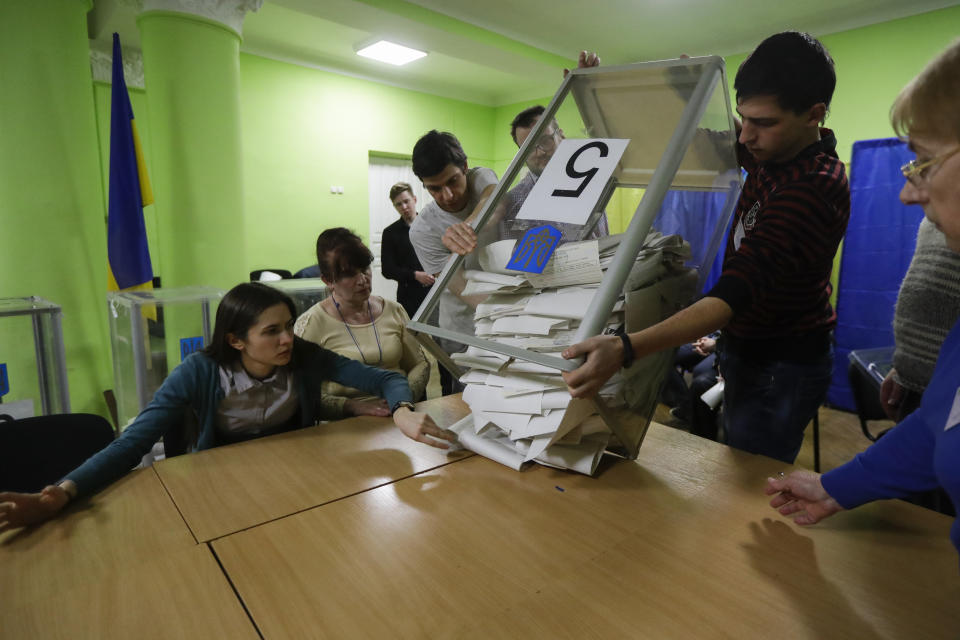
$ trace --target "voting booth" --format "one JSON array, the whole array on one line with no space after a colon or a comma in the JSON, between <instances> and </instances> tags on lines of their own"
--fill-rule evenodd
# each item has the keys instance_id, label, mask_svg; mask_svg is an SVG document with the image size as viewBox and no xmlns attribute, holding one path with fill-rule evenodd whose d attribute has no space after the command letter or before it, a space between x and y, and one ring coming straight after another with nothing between
<instances>
[{"instance_id":1,"label":"voting booth","mask_svg":"<svg viewBox=\"0 0 960 640\"><path fill-rule=\"evenodd\" d=\"M109 292L107 298L114 376L114 384L119 424L122 429L146 406L169 373L189 355L209 344L217 305L226 291L212 287L195 286L141 291Z\"/></svg>"},{"instance_id":2,"label":"voting booth","mask_svg":"<svg viewBox=\"0 0 960 640\"><path fill-rule=\"evenodd\" d=\"M530 461L591 474L605 451L635 459L654 410L659 390L673 357L672 349L641 359L612 378L594 400L571 399L559 374L578 365L559 356L564 347L599 334L637 331L663 320L694 300L722 243L739 195L741 176L735 153L736 137L722 58L702 57L571 71L536 124L483 207L468 219L478 232L479 248L466 256L452 255L410 325L426 348L467 386L463 395L473 414L455 426L463 446L516 468ZM691 193L690 206L662 208L667 193L680 190ZM439 320L428 320L439 306ZM722 206L697 206L709 200Z\"/></svg>"},{"instance_id":3,"label":"voting booth","mask_svg":"<svg viewBox=\"0 0 960 640\"><path fill-rule=\"evenodd\" d=\"M32 297L0 299L0 414L6 414L18 419L35 416L70 412L70 406L62 330L62 311L59 305L39 297Z\"/></svg>"}]
</instances>

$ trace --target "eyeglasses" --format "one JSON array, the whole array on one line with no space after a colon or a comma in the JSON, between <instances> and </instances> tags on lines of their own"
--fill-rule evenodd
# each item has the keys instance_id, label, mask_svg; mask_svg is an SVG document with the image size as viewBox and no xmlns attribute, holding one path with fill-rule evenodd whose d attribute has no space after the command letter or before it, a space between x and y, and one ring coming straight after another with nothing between
<instances>
[{"instance_id":1,"label":"eyeglasses","mask_svg":"<svg viewBox=\"0 0 960 640\"><path fill-rule=\"evenodd\" d=\"M941 164L952 156L960 151L960 147L957 147L952 150L924 162L918 164L916 159L904 164L900 169L904 177L913 185L919 187L923 185L929 178L929 169L936 165Z\"/></svg>"},{"instance_id":2,"label":"eyeglasses","mask_svg":"<svg viewBox=\"0 0 960 640\"><path fill-rule=\"evenodd\" d=\"M542 153L548 153L554 151L557 146L557 138L558 130L554 129L553 131L543 134L537 141L535 145L536 150Z\"/></svg>"}]
</instances>

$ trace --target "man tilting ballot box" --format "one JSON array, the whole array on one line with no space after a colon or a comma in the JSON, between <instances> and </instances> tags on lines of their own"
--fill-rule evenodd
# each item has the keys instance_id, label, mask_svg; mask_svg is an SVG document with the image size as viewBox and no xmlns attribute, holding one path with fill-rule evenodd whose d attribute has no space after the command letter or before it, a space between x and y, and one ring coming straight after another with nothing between
<instances>
[{"instance_id":1,"label":"man tilting ballot box","mask_svg":"<svg viewBox=\"0 0 960 640\"><path fill-rule=\"evenodd\" d=\"M635 459L673 355L669 351L629 363L592 398L572 398L560 374L576 366L559 355L567 346L601 333L623 334L655 324L691 302L700 291L724 234L740 184L735 155L733 126L720 58L697 58L572 72L524 140L516 157L476 220L468 221L474 245L451 258L411 326L428 346L434 337L458 341L468 348L442 363L458 373L472 415L454 426L464 447L519 470L528 461L593 475L604 451ZM454 279L466 283L460 294L473 302L473 336L424 323L434 298ZM552 155L533 184L519 173L532 154L542 153L542 137L558 130L558 121L567 132L578 131L584 137L554 140ZM605 211L611 230L623 232L603 236L594 232ZM517 184L527 187L519 200Z\"/></svg>"}]
</instances>

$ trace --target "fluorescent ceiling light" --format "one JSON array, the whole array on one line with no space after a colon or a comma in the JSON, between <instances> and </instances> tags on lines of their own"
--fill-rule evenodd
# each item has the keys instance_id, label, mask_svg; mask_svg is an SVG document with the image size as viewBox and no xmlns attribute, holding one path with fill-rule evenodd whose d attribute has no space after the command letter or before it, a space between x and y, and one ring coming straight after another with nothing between
<instances>
[{"instance_id":1,"label":"fluorescent ceiling light","mask_svg":"<svg viewBox=\"0 0 960 640\"><path fill-rule=\"evenodd\" d=\"M403 65L423 57L428 53L384 40L381 40L357 51L358 55L394 65L399 66Z\"/></svg>"}]
</instances>

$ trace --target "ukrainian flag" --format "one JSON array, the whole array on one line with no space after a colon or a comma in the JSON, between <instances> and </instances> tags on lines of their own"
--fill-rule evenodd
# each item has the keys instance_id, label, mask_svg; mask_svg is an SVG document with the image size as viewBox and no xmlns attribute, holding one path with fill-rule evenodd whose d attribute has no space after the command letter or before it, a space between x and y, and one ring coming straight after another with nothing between
<instances>
[{"instance_id":1,"label":"ukrainian flag","mask_svg":"<svg viewBox=\"0 0 960 640\"><path fill-rule=\"evenodd\" d=\"M143 207L153 203L153 196L146 170L141 147L124 78L119 34L113 33L113 55L108 222L108 291L152 289L153 274L143 215Z\"/></svg>"}]
</instances>

